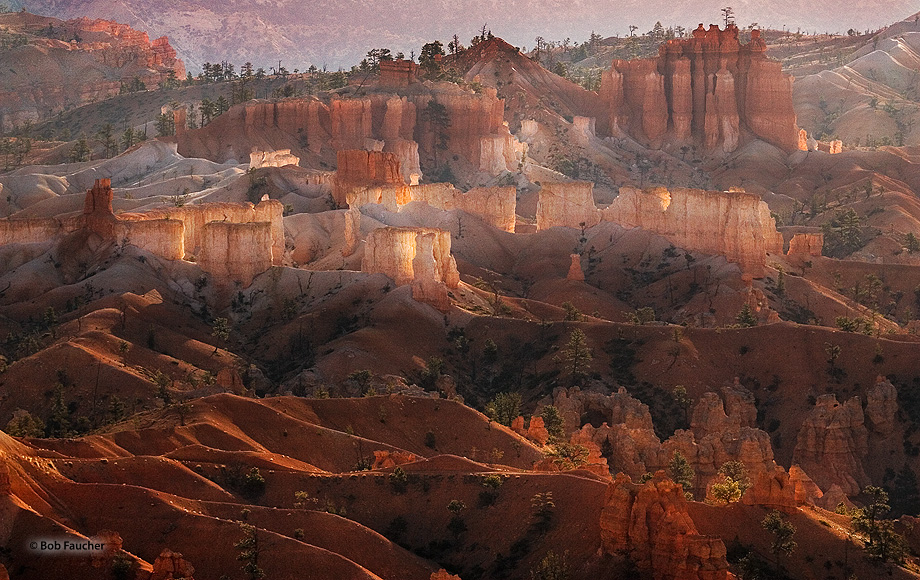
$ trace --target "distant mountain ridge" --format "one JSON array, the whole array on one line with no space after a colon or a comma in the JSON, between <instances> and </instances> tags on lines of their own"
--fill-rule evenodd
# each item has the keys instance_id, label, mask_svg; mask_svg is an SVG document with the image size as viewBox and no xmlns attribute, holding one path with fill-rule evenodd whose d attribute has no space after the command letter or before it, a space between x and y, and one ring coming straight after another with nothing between
<instances>
[{"instance_id":1,"label":"distant mountain ridge","mask_svg":"<svg viewBox=\"0 0 920 580\"><path fill-rule=\"evenodd\" d=\"M449 0L392 0L383 11L379 4L365 0L317 0L308 4L292 0L261 0L257 2L202 0L172 0L166 3L152 0L6 0L13 8L65 19L84 16L122 21L155 37L166 35L193 71L206 62L230 61L238 64L248 60L259 66L276 66L280 59L287 69L306 68L311 64L332 69L354 65L373 47L386 47L407 53L436 38L445 43L456 33L465 44L484 23L496 34L519 46L532 46L534 38L586 40L592 30L606 36L627 33L629 25L638 25L638 32L650 30L656 21L692 29L698 23L720 22L724 0L708 0L679 4L657 1L623 0L612 10L612 4L598 0L548 0L541 2L514 0L500 4L485 0L465 2L461 11ZM767 3L744 0L733 3L739 26L755 22L768 27L817 32L876 29L916 12L916 5L909 0L864 0L858 11L843 11L835 0L779 0Z\"/></svg>"}]
</instances>

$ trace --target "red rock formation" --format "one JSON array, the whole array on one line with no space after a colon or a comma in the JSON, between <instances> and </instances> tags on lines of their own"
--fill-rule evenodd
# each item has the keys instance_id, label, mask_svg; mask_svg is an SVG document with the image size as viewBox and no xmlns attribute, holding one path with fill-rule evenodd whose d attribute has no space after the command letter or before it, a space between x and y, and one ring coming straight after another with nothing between
<instances>
[{"instance_id":1,"label":"red rock formation","mask_svg":"<svg viewBox=\"0 0 920 580\"><path fill-rule=\"evenodd\" d=\"M848 495L858 494L870 481L864 470L863 460L868 454L867 430L864 424L864 416L859 397L852 397L841 405L832 393L818 396L815 407L800 427L792 460L806 470L818 485L825 490L835 483Z\"/></svg>"},{"instance_id":2,"label":"red rock formation","mask_svg":"<svg viewBox=\"0 0 920 580\"><path fill-rule=\"evenodd\" d=\"M803 151L808 151L808 135L806 129L799 129L798 134L797 149Z\"/></svg>"},{"instance_id":3,"label":"red rock formation","mask_svg":"<svg viewBox=\"0 0 920 580\"><path fill-rule=\"evenodd\" d=\"M761 473L752 479L752 484L745 493L741 500L744 505L758 505L763 507L790 510L806 505L812 505L823 496L822 492L799 466L793 464L788 474L781 466L776 466L774 470Z\"/></svg>"},{"instance_id":4,"label":"red rock formation","mask_svg":"<svg viewBox=\"0 0 920 580\"><path fill-rule=\"evenodd\" d=\"M581 256L578 254L571 254L570 256L571 262L569 270L567 274L567 279L575 281L584 281L585 277L581 265Z\"/></svg>"},{"instance_id":5,"label":"red rock formation","mask_svg":"<svg viewBox=\"0 0 920 580\"><path fill-rule=\"evenodd\" d=\"M413 298L430 304L443 311L448 311L450 304L447 288L456 288L460 282L455 259L450 254L450 232L431 228L407 228L386 227L373 230L367 237L361 271L373 273L383 273L394 279L397 285L412 284Z\"/></svg>"},{"instance_id":6,"label":"red rock formation","mask_svg":"<svg viewBox=\"0 0 920 580\"><path fill-rule=\"evenodd\" d=\"M454 575L449 574L445 569L441 569L436 572L432 573L429 580L461 580L460 576Z\"/></svg>"},{"instance_id":7,"label":"red rock formation","mask_svg":"<svg viewBox=\"0 0 920 580\"><path fill-rule=\"evenodd\" d=\"M541 445L546 445L549 439L549 433L545 426L543 418L539 416L532 416L526 434L527 438Z\"/></svg>"},{"instance_id":8,"label":"red rock formation","mask_svg":"<svg viewBox=\"0 0 920 580\"><path fill-rule=\"evenodd\" d=\"M3 564L0 564L0 580L10 580L10 578L8 572L6 568Z\"/></svg>"},{"instance_id":9,"label":"red rock formation","mask_svg":"<svg viewBox=\"0 0 920 580\"><path fill-rule=\"evenodd\" d=\"M822 233L803 233L801 234L794 234L790 241L787 256L821 256L823 248L824 241Z\"/></svg>"},{"instance_id":10,"label":"red rock formation","mask_svg":"<svg viewBox=\"0 0 920 580\"><path fill-rule=\"evenodd\" d=\"M741 266L742 272L756 278L763 277L767 253L782 254L782 235L778 233L768 207L758 196L742 192L717 192L679 188L669 191L664 188L654 188L646 191L621 186L618 197L603 211L603 219L629 227L640 227L663 236L679 247L706 253L722 255Z\"/></svg>"},{"instance_id":11,"label":"red rock formation","mask_svg":"<svg viewBox=\"0 0 920 580\"><path fill-rule=\"evenodd\" d=\"M395 154L376 151L352 150L340 150L337 154L337 169L335 182L333 188L333 198L338 205L343 206L347 203L347 196L348 192L362 186L394 185L406 185L400 172L400 164Z\"/></svg>"},{"instance_id":12,"label":"red rock formation","mask_svg":"<svg viewBox=\"0 0 920 580\"><path fill-rule=\"evenodd\" d=\"M85 197L83 214L86 226L89 230L107 239L113 239L116 222L112 206L113 192L110 179L95 179L94 184Z\"/></svg>"},{"instance_id":13,"label":"red rock formation","mask_svg":"<svg viewBox=\"0 0 920 580\"><path fill-rule=\"evenodd\" d=\"M796 148L795 115L792 106L791 79L781 72L781 63L765 58L765 44L755 29L749 44L739 45L737 27L730 25L723 31L713 24L707 31L700 25L689 39L672 39L660 47L658 59L626 61L615 60L602 78L601 94L609 104L610 120L609 134L616 135L624 132L654 148L693 141L707 150L727 153L736 149L745 131L790 152Z\"/></svg>"},{"instance_id":14,"label":"red rock formation","mask_svg":"<svg viewBox=\"0 0 920 580\"><path fill-rule=\"evenodd\" d=\"M527 435L526 434L525 423L525 419L523 416L519 416L513 419L510 426L511 430L523 436Z\"/></svg>"},{"instance_id":15,"label":"red rock formation","mask_svg":"<svg viewBox=\"0 0 920 580\"><path fill-rule=\"evenodd\" d=\"M380 86L391 88L404 87L417 82L417 75L418 65L412 61L400 59L396 60L379 61L380 73L379 82Z\"/></svg>"},{"instance_id":16,"label":"red rock formation","mask_svg":"<svg viewBox=\"0 0 920 580\"><path fill-rule=\"evenodd\" d=\"M11 495L11 490L10 469L8 464L6 458L0 458L0 497Z\"/></svg>"},{"instance_id":17,"label":"red rock formation","mask_svg":"<svg viewBox=\"0 0 920 580\"><path fill-rule=\"evenodd\" d=\"M632 484L627 476L620 474L608 487L600 521L602 548L606 554L626 554L642 570L650 571L654 579L707 580L723 580L729 578L725 547L721 539L700 535L688 513L682 487L665 478L660 471L655 478L640 486Z\"/></svg>"},{"instance_id":18,"label":"red rock formation","mask_svg":"<svg viewBox=\"0 0 920 580\"><path fill-rule=\"evenodd\" d=\"M193 580L194 567L183 558L182 554L172 551L168 549L164 549L155 560L153 564L153 569L151 574L149 580Z\"/></svg>"},{"instance_id":19,"label":"red rock formation","mask_svg":"<svg viewBox=\"0 0 920 580\"><path fill-rule=\"evenodd\" d=\"M874 387L867 392L867 403L865 412L873 432L885 437L891 434L894 430L898 410L897 391L893 384L883 377L878 376Z\"/></svg>"},{"instance_id":20,"label":"red rock formation","mask_svg":"<svg viewBox=\"0 0 920 580\"><path fill-rule=\"evenodd\" d=\"M125 25L103 20L80 19L67 21L41 18L46 26L36 27L32 15L23 12L6 19L4 28L11 34L21 35L28 48L5 54L5 73L0 81L0 131L8 131L15 125L28 121L38 122L62 111L118 95L122 84L138 78L150 89L168 79L170 74L179 80L186 76L185 67L166 37L157 39L151 43L146 33L134 30ZM50 36L44 32L50 29L54 31Z\"/></svg>"},{"instance_id":21,"label":"red rock formation","mask_svg":"<svg viewBox=\"0 0 920 580\"><path fill-rule=\"evenodd\" d=\"M372 469L386 469L401 465L418 461L420 457L410 452L400 451L374 450L374 461Z\"/></svg>"}]
</instances>

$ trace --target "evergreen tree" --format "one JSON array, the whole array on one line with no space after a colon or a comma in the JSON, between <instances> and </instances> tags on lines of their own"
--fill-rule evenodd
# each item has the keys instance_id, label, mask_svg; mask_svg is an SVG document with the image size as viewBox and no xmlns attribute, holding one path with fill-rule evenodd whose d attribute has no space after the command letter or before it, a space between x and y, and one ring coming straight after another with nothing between
<instances>
[{"instance_id":1,"label":"evergreen tree","mask_svg":"<svg viewBox=\"0 0 920 580\"><path fill-rule=\"evenodd\" d=\"M419 64L422 69L424 74L427 78L434 79L438 77L441 71L441 65L439 57L443 57L445 53L441 42L437 40L423 45L422 50L419 56Z\"/></svg>"},{"instance_id":2,"label":"evergreen tree","mask_svg":"<svg viewBox=\"0 0 920 580\"><path fill-rule=\"evenodd\" d=\"M674 452L671 460L668 465L668 474L671 479L682 487L689 500L692 499L692 490L695 473L687 460L681 452L678 450Z\"/></svg>"},{"instance_id":3,"label":"evergreen tree","mask_svg":"<svg viewBox=\"0 0 920 580\"><path fill-rule=\"evenodd\" d=\"M564 364L573 383L580 381L585 376L589 363L593 358L592 349L588 346L585 334L580 329L576 328L571 332L568 342L555 358L556 361Z\"/></svg>"},{"instance_id":4,"label":"evergreen tree","mask_svg":"<svg viewBox=\"0 0 920 580\"><path fill-rule=\"evenodd\" d=\"M789 522L784 519L779 511L775 510L767 515L761 524L764 529L773 534L774 538L771 544L771 551L777 559L777 564L779 564L780 555L789 555L796 549L797 544L793 539L797 529Z\"/></svg>"},{"instance_id":5,"label":"evergreen tree","mask_svg":"<svg viewBox=\"0 0 920 580\"><path fill-rule=\"evenodd\" d=\"M70 150L70 162L84 162L89 160L91 155L91 151L89 147L87 139L85 135L81 135L81 136Z\"/></svg>"},{"instance_id":6,"label":"evergreen tree","mask_svg":"<svg viewBox=\"0 0 920 580\"><path fill-rule=\"evenodd\" d=\"M512 392L507 393L500 393L490 402L485 406L486 414L490 419L506 426L510 426L512 421L520 415L520 408L522 400L520 393Z\"/></svg>"}]
</instances>

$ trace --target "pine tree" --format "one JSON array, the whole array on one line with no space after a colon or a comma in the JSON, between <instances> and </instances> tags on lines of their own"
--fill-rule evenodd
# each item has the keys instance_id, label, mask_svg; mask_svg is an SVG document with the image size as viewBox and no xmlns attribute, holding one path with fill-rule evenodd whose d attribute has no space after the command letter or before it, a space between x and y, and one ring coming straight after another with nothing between
<instances>
[{"instance_id":1,"label":"pine tree","mask_svg":"<svg viewBox=\"0 0 920 580\"><path fill-rule=\"evenodd\" d=\"M574 328L566 345L554 359L558 362L562 362L568 370L571 379L573 383L579 381L586 373L589 364L593 357L592 350L587 344L587 340L585 335L580 329Z\"/></svg>"},{"instance_id":2,"label":"pine tree","mask_svg":"<svg viewBox=\"0 0 920 580\"><path fill-rule=\"evenodd\" d=\"M695 473L687 460L681 452L678 450L674 452L671 460L668 465L668 474L671 479L682 487L689 499L692 499L692 490Z\"/></svg>"}]
</instances>

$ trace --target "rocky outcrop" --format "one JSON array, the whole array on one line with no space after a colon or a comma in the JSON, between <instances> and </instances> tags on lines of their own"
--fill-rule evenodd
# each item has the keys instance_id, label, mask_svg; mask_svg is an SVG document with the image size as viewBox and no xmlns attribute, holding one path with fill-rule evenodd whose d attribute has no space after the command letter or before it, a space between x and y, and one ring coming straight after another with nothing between
<instances>
[{"instance_id":1,"label":"rocky outcrop","mask_svg":"<svg viewBox=\"0 0 920 580\"><path fill-rule=\"evenodd\" d=\"M397 185L405 186L405 182L401 174L399 161L395 154L378 151L352 150L340 150L337 154L337 168L333 191L333 199L338 205L343 207L348 203L347 199L349 192L366 186Z\"/></svg>"},{"instance_id":2,"label":"rocky outcrop","mask_svg":"<svg viewBox=\"0 0 920 580\"><path fill-rule=\"evenodd\" d=\"M543 418L539 416L532 416L526 430L525 427L525 420L523 416L519 416L512 421L511 428L514 432L526 437L532 441L540 445L546 445L549 439L549 433L545 426Z\"/></svg>"},{"instance_id":3,"label":"rocky outcrop","mask_svg":"<svg viewBox=\"0 0 920 580\"><path fill-rule=\"evenodd\" d=\"M765 275L766 253L783 254L783 241L767 206L759 196L741 191L721 192L682 188L667 189L659 187L644 190L620 186L618 198L601 211L594 204L592 182L568 182L564 183L544 183L539 193L536 220L538 231L558 226L580 228L591 227L602 221L610 221L626 227L639 227L665 237L677 246L694 251L725 256L730 261L738 263L746 277L761 278Z\"/></svg>"},{"instance_id":4,"label":"rocky outcrop","mask_svg":"<svg viewBox=\"0 0 920 580\"><path fill-rule=\"evenodd\" d=\"M432 573L429 580L461 580L460 576L454 575L449 574L444 568Z\"/></svg>"},{"instance_id":5,"label":"rocky outcrop","mask_svg":"<svg viewBox=\"0 0 920 580\"><path fill-rule=\"evenodd\" d=\"M401 465L418 461L420 457L410 452L402 451L374 450L374 461L372 469L386 469Z\"/></svg>"},{"instance_id":6,"label":"rocky outcrop","mask_svg":"<svg viewBox=\"0 0 920 580\"><path fill-rule=\"evenodd\" d=\"M292 155L290 149L272 151L253 151L250 155L250 160L249 167L251 170L266 167L283 167L287 165L298 165L300 161L299 157Z\"/></svg>"},{"instance_id":7,"label":"rocky outcrop","mask_svg":"<svg viewBox=\"0 0 920 580\"><path fill-rule=\"evenodd\" d=\"M639 227L663 236L679 247L700 252L725 256L728 260L740 264L743 273L756 278L765 276L766 253L782 254L783 246L782 234L778 233L768 207L758 196L741 191L719 192L694 189L676 188L670 191L662 187L643 190L622 186L618 196L603 212L603 219L628 227Z\"/></svg>"},{"instance_id":8,"label":"rocky outcrop","mask_svg":"<svg viewBox=\"0 0 920 580\"><path fill-rule=\"evenodd\" d=\"M362 264L362 271L373 273L384 273L393 279L397 285L411 284L413 298L431 305L442 311L448 311L450 304L447 288L456 288L460 282L455 260L450 253L450 232L431 228L407 228L385 227L373 230L367 237Z\"/></svg>"},{"instance_id":9,"label":"rocky outcrop","mask_svg":"<svg viewBox=\"0 0 920 580\"><path fill-rule=\"evenodd\" d=\"M346 200L349 207L356 208L369 204L378 204L393 212L399 212L403 206L412 202L420 202L445 211L458 210L478 217L488 224L504 231L514 232L516 220L516 190L515 186L501 187L477 187L465 192L459 190L449 183L435 183L420 185L409 185L401 184L379 185L352 188L346 195Z\"/></svg>"},{"instance_id":10,"label":"rocky outcrop","mask_svg":"<svg viewBox=\"0 0 920 580\"><path fill-rule=\"evenodd\" d=\"M585 279L584 273L581 266L581 256L578 254L571 254L570 256L571 262L569 270L566 277L568 280L579 281L584 281Z\"/></svg>"},{"instance_id":11,"label":"rocky outcrop","mask_svg":"<svg viewBox=\"0 0 920 580\"><path fill-rule=\"evenodd\" d=\"M626 555L642 570L649 571L654 579L709 580L728 579L728 565L726 559L726 549L721 539L700 535L688 513L682 488L659 473L656 477L642 485L632 484L626 476L621 474L608 487L600 521L602 548L607 555Z\"/></svg>"},{"instance_id":12,"label":"rocky outcrop","mask_svg":"<svg viewBox=\"0 0 920 580\"><path fill-rule=\"evenodd\" d=\"M843 404L839 404L834 394L826 394L818 397L814 408L803 423L798 433L796 446L793 453L793 462L801 466L823 490L837 483L846 495L858 494L870 481L864 470L863 461L868 454L867 430L864 424L864 416L859 397L852 397Z\"/></svg>"},{"instance_id":13,"label":"rocky outcrop","mask_svg":"<svg viewBox=\"0 0 920 580\"><path fill-rule=\"evenodd\" d=\"M865 413L873 433L886 437L893 433L898 410L897 391L894 385L884 377L878 376L874 387L867 392L867 402Z\"/></svg>"},{"instance_id":14,"label":"rocky outcrop","mask_svg":"<svg viewBox=\"0 0 920 580\"><path fill-rule=\"evenodd\" d=\"M193 580L194 568L191 564L184 559L182 554L165 548L157 557L153 563L153 569L151 574L149 580Z\"/></svg>"},{"instance_id":15,"label":"rocky outcrop","mask_svg":"<svg viewBox=\"0 0 920 580\"><path fill-rule=\"evenodd\" d=\"M65 21L23 13L7 14L4 20L4 30L13 38L21 39L25 44L3 52L4 75L0 79L0 132L10 131L14 126L29 122L37 123L63 111L118 95L123 86L137 78L151 89L169 78L184 79L186 68L165 36L151 42L146 33L112 21L81 19Z\"/></svg>"},{"instance_id":16,"label":"rocky outcrop","mask_svg":"<svg viewBox=\"0 0 920 580\"><path fill-rule=\"evenodd\" d=\"M417 75L418 65L412 61L401 59L379 61L379 67L380 71L379 82L380 87L393 88L404 87L417 82Z\"/></svg>"},{"instance_id":17,"label":"rocky outcrop","mask_svg":"<svg viewBox=\"0 0 920 580\"><path fill-rule=\"evenodd\" d=\"M788 256L809 256L816 257L822 255L824 240L822 233L802 233L800 234L794 234L789 243L789 247L787 253Z\"/></svg>"},{"instance_id":18,"label":"rocky outcrop","mask_svg":"<svg viewBox=\"0 0 920 580\"><path fill-rule=\"evenodd\" d=\"M437 183L433 184L409 187L409 200L423 202L433 207L445 210L460 210L478 217L490 225L507 232L514 232L516 217L516 190L515 186L499 187L481 187L473 188L466 192L455 189L451 183Z\"/></svg>"},{"instance_id":19,"label":"rocky outcrop","mask_svg":"<svg viewBox=\"0 0 920 580\"><path fill-rule=\"evenodd\" d=\"M790 77L782 73L781 63L765 58L766 46L755 29L749 44L739 44L737 27L730 25L724 31L714 24L707 31L701 24L688 39L673 39L660 46L658 58L626 61L614 60L610 69L603 74L600 93L609 106L610 124L608 131L611 136L626 134L654 148L694 143L710 153L726 154L737 149L745 135L760 138L788 152L795 150L797 141Z\"/></svg>"},{"instance_id":20,"label":"rocky outcrop","mask_svg":"<svg viewBox=\"0 0 920 580\"><path fill-rule=\"evenodd\" d=\"M593 441L600 449L609 448L608 463L613 472L624 472L636 478L658 467L661 443L655 433L648 407L628 394L624 388L608 396L600 393L581 391L577 386L569 389L559 388L553 392L553 403L563 418L563 427L572 442Z\"/></svg>"},{"instance_id":21,"label":"rocky outcrop","mask_svg":"<svg viewBox=\"0 0 920 580\"><path fill-rule=\"evenodd\" d=\"M188 258L198 259L202 268L222 280L235 280L248 285L254 276L281 262L284 250L283 207L278 200L267 200L257 204L217 203L158 209L142 213L113 214L112 208L113 192L110 179L97 179L85 198L82 216L62 219L14 220L0 220L0 244L37 242L51 240L63 235L79 231L98 237L104 242L121 245L131 244L168 260Z\"/></svg>"},{"instance_id":22,"label":"rocky outcrop","mask_svg":"<svg viewBox=\"0 0 920 580\"><path fill-rule=\"evenodd\" d=\"M752 479L751 485L743 496L741 502L746 505L755 505L777 509L790 510L806 505L815 505L816 501L821 499L823 495L818 487L799 466L793 464L788 473L781 467L777 466L771 471L762 472Z\"/></svg>"},{"instance_id":23,"label":"rocky outcrop","mask_svg":"<svg viewBox=\"0 0 920 580\"><path fill-rule=\"evenodd\" d=\"M272 267L272 234L270 222L234 223L211 221L203 226L201 251L197 261L202 269L220 280L234 280L247 287L255 276Z\"/></svg>"},{"instance_id":24,"label":"rocky outcrop","mask_svg":"<svg viewBox=\"0 0 920 580\"><path fill-rule=\"evenodd\" d=\"M600 222L601 216L595 205L593 194L593 182L576 181L574 182L544 182L539 192L536 214L536 221L537 231L559 226L579 228L592 227Z\"/></svg>"},{"instance_id":25,"label":"rocky outcrop","mask_svg":"<svg viewBox=\"0 0 920 580\"><path fill-rule=\"evenodd\" d=\"M10 469L8 464L8 460L5 456L0 456L0 497L11 495L11 488Z\"/></svg>"}]
</instances>

